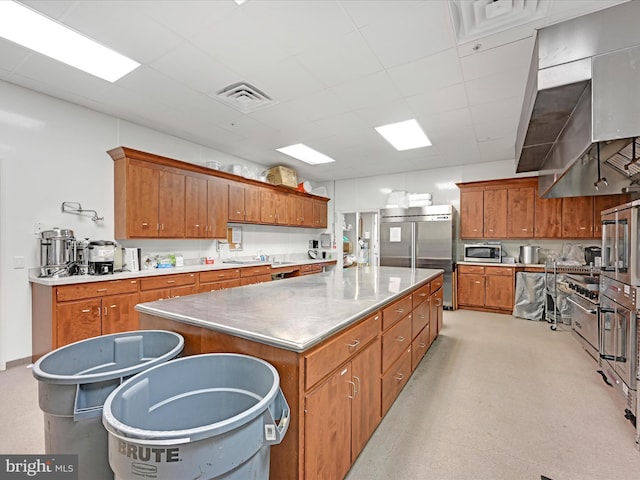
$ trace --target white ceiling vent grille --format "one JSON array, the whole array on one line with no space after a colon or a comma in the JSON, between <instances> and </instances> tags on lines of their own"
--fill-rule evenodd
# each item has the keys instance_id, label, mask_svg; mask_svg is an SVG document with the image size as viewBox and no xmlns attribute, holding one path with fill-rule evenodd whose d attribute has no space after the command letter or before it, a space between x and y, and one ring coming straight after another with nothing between
<instances>
[{"instance_id":1,"label":"white ceiling vent grille","mask_svg":"<svg viewBox=\"0 0 640 480\"><path fill-rule=\"evenodd\" d=\"M245 82L238 82L226 87L215 94L210 96L235 109L243 113L249 113L269 105L276 103L267 95L255 87Z\"/></svg>"},{"instance_id":2,"label":"white ceiling vent grille","mask_svg":"<svg viewBox=\"0 0 640 480\"><path fill-rule=\"evenodd\" d=\"M548 4L548 0L453 0L449 3L458 45L483 37L504 31L508 29L520 26L539 19L545 17Z\"/></svg>"}]
</instances>

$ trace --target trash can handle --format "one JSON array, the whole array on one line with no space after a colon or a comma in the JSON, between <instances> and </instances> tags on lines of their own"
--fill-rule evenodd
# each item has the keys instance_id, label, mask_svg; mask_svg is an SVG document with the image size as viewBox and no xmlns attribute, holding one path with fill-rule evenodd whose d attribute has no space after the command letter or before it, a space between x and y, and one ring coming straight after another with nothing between
<instances>
[{"instance_id":1,"label":"trash can handle","mask_svg":"<svg viewBox=\"0 0 640 480\"><path fill-rule=\"evenodd\" d=\"M269 445L280 444L289 426L290 414L290 409L281 388L279 388L278 393L274 401L274 410L282 412L279 423L276 423L270 408L267 408L264 428L265 430L265 443Z\"/></svg>"},{"instance_id":2,"label":"trash can handle","mask_svg":"<svg viewBox=\"0 0 640 480\"><path fill-rule=\"evenodd\" d=\"M177 438L161 439L131 438L120 435L111 428L107 428L109 434L120 440L125 442L129 442L140 443L146 445L169 446L177 444L183 444L192 442L190 437Z\"/></svg>"}]
</instances>

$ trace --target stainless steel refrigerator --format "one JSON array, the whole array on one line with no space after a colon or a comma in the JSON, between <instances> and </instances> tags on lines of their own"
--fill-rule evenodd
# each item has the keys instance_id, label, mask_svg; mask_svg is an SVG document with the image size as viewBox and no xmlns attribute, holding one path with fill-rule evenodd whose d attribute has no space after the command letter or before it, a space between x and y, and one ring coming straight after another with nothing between
<instances>
[{"instance_id":1,"label":"stainless steel refrigerator","mask_svg":"<svg viewBox=\"0 0 640 480\"><path fill-rule=\"evenodd\" d=\"M387 266L418 268L431 268L444 270L443 294L445 307L452 308L452 278L455 250L455 209L450 205L435 205L430 206L403 208L389 208L381 210L380 221L380 266Z\"/></svg>"}]
</instances>

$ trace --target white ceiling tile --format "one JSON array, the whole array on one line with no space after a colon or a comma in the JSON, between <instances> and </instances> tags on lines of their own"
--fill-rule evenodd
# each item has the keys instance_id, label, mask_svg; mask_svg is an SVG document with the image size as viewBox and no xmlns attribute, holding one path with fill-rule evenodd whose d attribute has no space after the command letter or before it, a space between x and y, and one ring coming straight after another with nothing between
<instances>
[{"instance_id":1,"label":"white ceiling tile","mask_svg":"<svg viewBox=\"0 0 640 480\"><path fill-rule=\"evenodd\" d=\"M467 106L467 100L465 86L462 82L455 85L441 89L428 91L421 94L408 97L406 101L415 113L420 116L430 113L436 113L460 109Z\"/></svg>"},{"instance_id":2,"label":"white ceiling tile","mask_svg":"<svg viewBox=\"0 0 640 480\"><path fill-rule=\"evenodd\" d=\"M482 161L487 162L503 160L509 160L513 159L515 163L515 143L513 139L505 138L500 138L500 139L478 142L478 147Z\"/></svg>"},{"instance_id":3,"label":"white ceiling tile","mask_svg":"<svg viewBox=\"0 0 640 480\"><path fill-rule=\"evenodd\" d=\"M77 0L58 0L54 1L48 0L21 0L20 2L45 15L52 19L61 20L67 12L71 10L74 5L78 3Z\"/></svg>"},{"instance_id":4,"label":"white ceiling tile","mask_svg":"<svg viewBox=\"0 0 640 480\"><path fill-rule=\"evenodd\" d=\"M394 84L402 96L411 96L427 90L439 89L456 84L461 83L463 79L460 63L456 48L451 48L421 59L398 66L390 68L387 71Z\"/></svg>"},{"instance_id":5,"label":"white ceiling tile","mask_svg":"<svg viewBox=\"0 0 640 480\"><path fill-rule=\"evenodd\" d=\"M203 52L203 51L186 41L160 57L149 65L155 70L202 93L208 94L217 92L227 86L240 80L240 76Z\"/></svg>"},{"instance_id":6,"label":"white ceiling tile","mask_svg":"<svg viewBox=\"0 0 640 480\"><path fill-rule=\"evenodd\" d=\"M344 83L328 89L336 95L341 102L348 108L352 110L363 108L382 103L386 103L392 100L399 98L398 94L386 73L383 71L364 77L360 79Z\"/></svg>"},{"instance_id":7,"label":"white ceiling tile","mask_svg":"<svg viewBox=\"0 0 640 480\"><path fill-rule=\"evenodd\" d=\"M507 71L517 69L523 71L528 71L531 61L535 40L532 36L531 37L521 40L488 50L479 50L475 55L471 55L461 58L460 62L465 80L469 81L480 78L495 75Z\"/></svg>"},{"instance_id":8,"label":"white ceiling tile","mask_svg":"<svg viewBox=\"0 0 640 480\"><path fill-rule=\"evenodd\" d=\"M509 119L515 123L519 120L520 113L522 109L522 100L521 96L504 98L494 101L470 105L469 109L470 109L472 117L474 123L479 123L494 118L505 118Z\"/></svg>"},{"instance_id":9,"label":"white ceiling tile","mask_svg":"<svg viewBox=\"0 0 640 480\"><path fill-rule=\"evenodd\" d=\"M402 10L402 15L395 15L382 22L369 24L361 29L363 36L383 65L388 68L416 60L453 47L455 44L448 10L444 2L435 1L419 3Z\"/></svg>"},{"instance_id":10,"label":"white ceiling tile","mask_svg":"<svg viewBox=\"0 0 640 480\"><path fill-rule=\"evenodd\" d=\"M382 66L358 32L351 32L345 35L338 36L322 44L301 52L296 58L304 67L327 86L333 86L365 76L382 70Z\"/></svg>"},{"instance_id":11,"label":"white ceiling tile","mask_svg":"<svg viewBox=\"0 0 640 480\"><path fill-rule=\"evenodd\" d=\"M379 0L372 2L368 2L348 0L341 0L340 3L359 28L370 24L383 23L388 19L401 15L408 8L414 8L423 0Z\"/></svg>"},{"instance_id":12,"label":"white ceiling tile","mask_svg":"<svg viewBox=\"0 0 640 480\"><path fill-rule=\"evenodd\" d=\"M395 101L373 105L363 108L354 111L355 115L365 121L369 126L374 127L407 120L416 117L413 111L404 99L397 99Z\"/></svg>"},{"instance_id":13,"label":"white ceiling tile","mask_svg":"<svg viewBox=\"0 0 640 480\"><path fill-rule=\"evenodd\" d=\"M324 84L311 75L306 69L302 67L295 57L291 57L271 65L264 70L256 72L248 77L248 81L258 88L275 101L284 102L301 97L305 97L321 91L325 88Z\"/></svg>"},{"instance_id":14,"label":"white ceiling tile","mask_svg":"<svg viewBox=\"0 0 640 480\"><path fill-rule=\"evenodd\" d=\"M486 76L466 82L466 89L470 105L482 104L512 97L518 97L523 98L527 80L528 70L523 68L519 70L507 70L494 75Z\"/></svg>"},{"instance_id":15,"label":"white ceiling tile","mask_svg":"<svg viewBox=\"0 0 640 480\"><path fill-rule=\"evenodd\" d=\"M504 138L515 138L518 125L511 118L499 117L494 118L486 116L485 121L474 124L477 141L482 142Z\"/></svg>"}]
</instances>

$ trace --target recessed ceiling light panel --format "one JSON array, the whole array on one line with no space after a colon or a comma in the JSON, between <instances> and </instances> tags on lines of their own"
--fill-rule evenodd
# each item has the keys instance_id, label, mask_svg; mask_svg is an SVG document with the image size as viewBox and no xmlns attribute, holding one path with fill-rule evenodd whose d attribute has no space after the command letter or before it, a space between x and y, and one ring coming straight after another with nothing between
<instances>
[{"instance_id":1,"label":"recessed ceiling light panel","mask_svg":"<svg viewBox=\"0 0 640 480\"><path fill-rule=\"evenodd\" d=\"M312 165L334 162L335 160L303 144L296 144L276 149L278 151L292 157L309 164Z\"/></svg>"},{"instance_id":2,"label":"recessed ceiling light panel","mask_svg":"<svg viewBox=\"0 0 640 480\"><path fill-rule=\"evenodd\" d=\"M381 135L395 148L399 151L407 150L424 147L431 146L431 142L415 119L405 121L386 125L374 128Z\"/></svg>"},{"instance_id":3,"label":"recessed ceiling light panel","mask_svg":"<svg viewBox=\"0 0 640 480\"><path fill-rule=\"evenodd\" d=\"M27 7L13 1L0 1L0 36L6 39L54 59L113 83L138 67L139 63L112 50Z\"/></svg>"}]
</instances>

